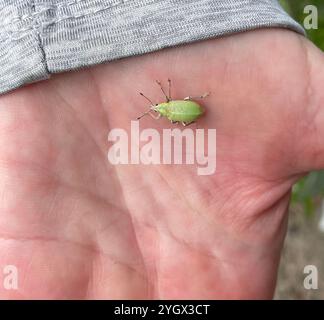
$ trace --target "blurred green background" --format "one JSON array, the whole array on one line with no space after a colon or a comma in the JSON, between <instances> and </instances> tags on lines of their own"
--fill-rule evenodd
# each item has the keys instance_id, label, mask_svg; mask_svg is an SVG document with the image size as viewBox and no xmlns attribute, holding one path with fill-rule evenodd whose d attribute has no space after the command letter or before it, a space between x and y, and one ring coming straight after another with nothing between
<instances>
[{"instance_id":1,"label":"blurred green background","mask_svg":"<svg viewBox=\"0 0 324 320\"><path fill-rule=\"evenodd\" d=\"M299 203L303 205L306 215L311 216L312 215L322 199L324 195L324 171L317 172L313 172L304 178L294 186L292 200L293 203ZM308 38L315 44L324 51L324 0L315 0L311 1L301 0L280 0L280 2L287 12L298 22L303 25L305 19L310 13L304 13L305 6L310 5L316 6L318 10L318 29L306 30Z\"/></svg>"},{"instance_id":2,"label":"blurred green background","mask_svg":"<svg viewBox=\"0 0 324 320\"><path fill-rule=\"evenodd\" d=\"M309 38L314 43L324 51L324 0L314 0L310 1L302 0L281 0L279 1L289 14L297 21L302 25L307 14L304 13L304 8L308 5L313 5L317 7L318 11L318 30L306 30Z\"/></svg>"}]
</instances>

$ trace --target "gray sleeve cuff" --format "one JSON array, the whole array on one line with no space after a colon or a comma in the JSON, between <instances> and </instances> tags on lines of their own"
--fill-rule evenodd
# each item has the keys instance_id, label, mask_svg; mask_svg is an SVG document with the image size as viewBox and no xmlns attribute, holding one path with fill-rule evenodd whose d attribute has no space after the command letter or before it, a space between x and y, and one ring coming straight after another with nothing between
<instances>
[{"instance_id":1,"label":"gray sleeve cuff","mask_svg":"<svg viewBox=\"0 0 324 320\"><path fill-rule=\"evenodd\" d=\"M79 68L134 55L142 54L181 44L264 27L282 27L304 34L304 30L284 12L276 0L134 0L0 0L0 94L25 84L48 78L50 74Z\"/></svg>"}]
</instances>

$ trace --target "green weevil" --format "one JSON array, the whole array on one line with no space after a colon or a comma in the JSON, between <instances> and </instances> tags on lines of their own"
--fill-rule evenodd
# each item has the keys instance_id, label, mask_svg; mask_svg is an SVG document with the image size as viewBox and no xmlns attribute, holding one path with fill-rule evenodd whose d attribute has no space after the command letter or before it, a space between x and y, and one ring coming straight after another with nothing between
<instances>
[{"instance_id":1,"label":"green weevil","mask_svg":"<svg viewBox=\"0 0 324 320\"><path fill-rule=\"evenodd\" d=\"M199 104L192 100L202 99L208 96L211 93L206 93L202 95L197 97L193 97L189 96L181 100L172 100L171 95L171 81L172 80L168 79L169 87L169 94L167 95L164 90L162 85L157 79L156 82L160 87L163 93L166 98L166 102L155 104L148 98L144 94L140 92L140 95L147 99L151 104L150 109L136 119L139 120L146 115L149 115L156 120L163 116L170 120L172 124L181 122L185 126L192 124L203 114L203 110ZM158 115L152 114L152 111L158 113Z\"/></svg>"}]
</instances>

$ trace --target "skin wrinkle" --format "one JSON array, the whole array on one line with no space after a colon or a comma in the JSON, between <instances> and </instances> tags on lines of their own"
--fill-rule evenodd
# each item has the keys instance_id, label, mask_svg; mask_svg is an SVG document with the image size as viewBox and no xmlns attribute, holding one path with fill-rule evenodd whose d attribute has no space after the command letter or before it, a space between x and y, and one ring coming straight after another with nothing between
<instances>
[{"instance_id":1,"label":"skin wrinkle","mask_svg":"<svg viewBox=\"0 0 324 320\"><path fill-rule=\"evenodd\" d=\"M190 202L184 194L184 193L181 192L177 190L177 188L172 187L170 183L168 182L167 178L163 175L161 169L160 171L159 166L157 166L155 170L164 182L169 188L173 194L177 195L177 196L181 201L181 199L185 201L185 205L189 208L189 210L199 216L203 216L203 214L195 209L196 208L192 207Z\"/></svg>"},{"instance_id":2,"label":"skin wrinkle","mask_svg":"<svg viewBox=\"0 0 324 320\"><path fill-rule=\"evenodd\" d=\"M27 281L28 274L28 270L32 269L31 268L31 267L34 255L34 253L33 251L29 257L28 263L26 268L25 268L27 271L23 273L23 278L18 280L20 281L18 282L21 282L20 288L24 288L26 286L24 285ZM4 239L1 237L0 235L0 239Z\"/></svg>"},{"instance_id":3,"label":"skin wrinkle","mask_svg":"<svg viewBox=\"0 0 324 320\"><path fill-rule=\"evenodd\" d=\"M70 183L61 179L60 180L56 179L52 180L50 184L57 189L60 187L65 187L72 190L76 191L76 193L79 193L84 194L91 198L92 198L96 201L93 202L98 202L98 201L110 208L111 207L112 207L119 211L121 216L122 215L128 216L128 213L122 213L127 211L125 209L121 209L120 206L118 206L109 201L105 198L95 193L94 193L88 189L82 188L78 185L73 185ZM53 202L52 204L50 207L53 207ZM45 186L44 185L43 182L41 185Z\"/></svg>"},{"instance_id":4,"label":"skin wrinkle","mask_svg":"<svg viewBox=\"0 0 324 320\"><path fill-rule=\"evenodd\" d=\"M146 278L146 282L148 286L148 289L146 290L150 291L151 283L150 283L148 275L149 275L147 264L144 258L143 253L140 249L140 247L138 237L137 230L134 226L134 224L135 216L130 214L128 216L131 221L132 225L132 229L136 240L137 246L139 252L141 257L142 265L144 267L145 271ZM121 182L117 166L115 168L115 174L119 182L119 186L123 189L123 185ZM130 209L128 206L127 201L125 201L126 207L128 208L128 212L130 213ZM154 286L152 282L152 286L154 289ZM152 290L155 291L155 289Z\"/></svg>"},{"instance_id":5,"label":"skin wrinkle","mask_svg":"<svg viewBox=\"0 0 324 320\"><path fill-rule=\"evenodd\" d=\"M101 155L103 156L102 158L103 160L106 156L105 152L102 150L100 146L91 134L87 127L86 126L78 116L78 114L71 104L61 95L59 90L56 90L56 91L60 98L64 101L66 105L68 105L70 110L74 112L72 113L77 117L75 117L80 125L84 130L87 134L87 135L91 140L94 144ZM98 85L96 85L96 80L93 76L90 78L94 81L90 82L95 84L95 89L99 94L100 99L99 100L101 104L100 103L100 108L104 110L105 111L103 107L102 100L100 92ZM108 173L109 173L110 169L108 165L108 161L101 161L103 162ZM107 123L107 127L109 127L108 117L106 117Z\"/></svg>"},{"instance_id":6,"label":"skin wrinkle","mask_svg":"<svg viewBox=\"0 0 324 320\"><path fill-rule=\"evenodd\" d=\"M180 195L180 193L175 189L171 187L167 180L163 175L159 169L156 169L155 172L157 172L160 177L169 188L170 189L172 190L173 194L175 194L179 197L177 198L181 198L184 200L191 211L193 211L193 208L190 207L188 202L187 199ZM160 291L161 290L159 286L160 280L158 277L158 273L156 273L157 280L156 278L156 280L157 286L154 286L154 292L158 291L157 292L154 296L156 296ZM158 262L156 263L154 268L155 270L159 270L159 265L158 267L157 263L160 264L159 262L160 262L159 258L155 260ZM142 257L145 267L146 265L146 270L148 270L147 265L144 261L145 261L142 253ZM132 217L133 225L134 223L134 221L135 217L136 216ZM136 228L134 228L135 232L136 235L137 233ZM156 230L158 229L156 228L155 228Z\"/></svg>"},{"instance_id":7,"label":"skin wrinkle","mask_svg":"<svg viewBox=\"0 0 324 320\"><path fill-rule=\"evenodd\" d=\"M278 219L279 221L279 226L282 225L282 221L285 220L286 215L288 207L289 207L289 200L291 192L289 189L288 191L281 196L277 201L277 202L273 204L269 204L269 206L264 208L262 211L262 216L261 214L258 218L258 222L257 226L268 225L266 224L269 222L269 218L271 221L277 220L275 221L277 222L272 224L278 225ZM252 231L252 234L256 226L256 225L251 223L250 219L244 226L244 228L238 230L241 231ZM280 230L280 227L276 227L275 226L274 230ZM271 238L275 239L278 238L274 235L272 235ZM286 204L283 209L282 206L286 201ZM269 212L273 213L271 214L273 215L269 215ZM267 242L271 242L268 240L267 238Z\"/></svg>"},{"instance_id":8,"label":"skin wrinkle","mask_svg":"<svg viewBox=\"0 0 324 320\"><path fill-rule=\"evenodd\" d=\"M59 90L56 90L57 95L59 96L61 100L65 103L65 105L69 107L69 108L75 116L75 118L78 122L78 123L87 134L87 135L91 140L94 144L101 155L102 154L103 156L107 156L106 155L98 143L94 138L86 126L79 117L78 114L71 104L61 95ZM107 165L105 166L108 167L108 166L107 162L103 162ZM101 101L100 99L99 101Z\"/></svg>"},{"instance_id":9,"label":"skin wrinkle","mask_svg":"<svg viewBox=\"0 0 324 320\"><path fill-rule=\"evenodd\" d=\"M196 246L182 238L180 238L173 233L169 228L158 228L155 226L146 224L145 226L153 229L159 233L163 233L163 235L168 237L177 243L184 247L189 251L192 249L204 256L211 259L222 263L222 265L227 264L234 265L238 262L222 258L220 258L215 254L206 250L201 246ZM155 299L162 296L160 295L161 289L161 280L157 277L156 281L157 285L155 287L154 285L156 294L150 298ZM156 270L161 270L160 265L160 259L156 259L156 263L154 265ZM134 218L135 224L143 225L143 223ZM159 249L161 248L159 245Z\"/></svg>"},{"instance_id":10,"label":"skin wrinkle","mask_svg":"<svg viewBox=\"0 0 324 320\"><path fill-rule=\"evenodd\" d=\"M148 276L149 272L148 272L146 263L144 259L144 257L139 245L137 232L135 227L134 226L134 217L129 214L130 215L128 215L131 221L133 234L136 240L136 245L138 253L139 252L141 259L140 258L141 264L141 268L144 268L144 272L141 275L147 285L147 290L149 293L151 285L151 284L149 281ZM153 282L152 285L153 287Z\"/></svg>"},{"instance_id":11,"label":"skin wrinkle","mask_svg":"<svg viewBox=\"0 0 324 320\"><path fill-rule=\"evenodd\" d=\"M278 206L276 210L274 212L273 217L279 216L281 214L282 216L279 220L280 223L278 227L276 232L274 232L273 239L277 240L281 238L281 241L277 241L277 246L274 245L274 249L272 250L280 250L280 248L285 239L288 224L289 212L288 213L290 203L291 202L287 201L285 207L281 210L284 212L283 216L280 212L280 206ZM289 198L290 200L291 194L291 190L290 192L283 196L280 200L284 203L285 197ZM271 209L275 208L274 204L273 207L269 207L269 213ZM285 231L280 234L280 230L284 230ZM280 260L280 256L278 256L278 261Z\"/></svg>"},{"instance_id":12,"label":"skin wrinkle","mask_svg":"<svg viewBox=\"0 0 324 320\"><path fill-rule=\"evenodd\" d=\"M123 216L129 218L129 216L128 211L117 206L107 201L105 198L99 197L97 195L89 193L88 191L88 195L89 195L95 199L94 203L98 203L98 201L103 202L101 203L105 206L107 206L107 212L112 212L113 209L115 209L114 212L116 211L120 213L116 215L116 217L111 220L109 220L109 224L105 227L104 225L100 231L96 230L95 230L97 238L98 238L98 232L103 233L113 226L116 222L117 223L124 219L122 218ZM73 187L74 188L72 189L77 191L77 189ZM96 241L95 242L99 245Z\"/></svg>"},{"instance_id":13,"label":"skin wrinkle","mask_svg":"<svg viewBox=\"0 0 324 320\"><path fill-rule=\"evenodd\" d=\"M234 158L230 160L229 162L227 158L226 165L226 170L230 169L232 173L236 174L241 178L247 177L251 177L259 180L262 182L264 181L270 183L279 183L287 178L286 176L278 176L278 174L275 178L274 175L265 174L263 175L258 174L254 171L249 170L249 171L243 169L242 166L238 167L239 166L233 166L232 163L235 163L236 160L240 160L237 162L241 163L245 160L238 157L238 159ZM302 177L304 173L295 173L295 172L291 174L291 177L296 179L296 181ZM219 140L221 136L221 138L224 139L229 139L232 137L227 134L223 136L222 137L222 133L218 133L217 135ZM220 155L217 162L218 163L218 167L222 167L224 160L220 158ZM217 174L218 178L221 174L222 175L226 176L227 172L219 172L218 170ZM244 133L240 133L241 137L245 137ZM248 165L249 163L249 159L246 161ZM234 134L233 137L234 139L236 134ZM268 141L264 141L265 143ZM257 139L256 142L258 141ZM292 163L291 161L290 164Z\"/></svg>"},{"instance_id":14,"label":"skin wrinkle","mask_svg":"<svg viewBox=\"0 0 324 320\"><path fill-rule=\"evenodd\" d=\"M159 266L160 258L156 259L156 260L155 264L151 264L153 265L153 269L148 267L148 262L151 266L150 260L146 259L144 259L144 256L142 252L143 264L144 262L144 264L147 276L147 281L149 285L148 296L151 299L157 299L160 297L159 292L159 283L158 272L156 271L160 270ZM134 230L141 229L146 229L144 228L153 229L157 235L158 234L159 234L158 230L156 226L147 222L144 219L143 221L139 219L134 215L132 220L134 228ZM153 278L155 278L157 285L155 286L153 280L149 280ZM158 257L160 253L160 246L158 246L158 253L159 251ZM160 243L157 239L156 243L160 244ZM153 276L150 276L151 273L153 273ZM158 239L160 238L159 236Z\"/></svg>"},{"instance_id":15,"label":"skin wrinkle","mask_svg":"<svg viewBox=\"0 0 324 320\"><path fill-rule=\"evenodd\" d=\"M141 272L138 268L136 268L137 264L132 265L124 262L109 253L103 251L97 244L93 245L85 245L81 243L69 239L42 237L14 237L0 232L0 236L1 242L5 241L28 242L36 242L40 241L51 242L56 242L60 244L66 244L70 245L75 246L85 251L99 255L102 255L109 258L112 263L119 264L125 267L140 276L145 280L147 276Z\"/></svg>"},{"instance_id":16,"label":"skin wrinkle","mask_svg":"<svg viewBox=\"0 0 324 320\"><path fill-rule=\"evenodd\" d=\"M204 208L205 210L212 209L216 205L217 210L213 210L216 212L217 211L222 211L223 206L221 207L218 206L219 199L215 197L215 195L211 193L208 193L208 198L207 200L205 196L203 200L204 202ZM232 192L227 192L227 196L231 197L233 195L237 196L237 193L240 193L236 185L231 185L233 188L234 191ZM191 199L193 195L198 193L195 189L193 192L189 193L188 194L188 198ZM222 202L225 206L225 203L229 200L228 198ZM240 189L244 190L244 186Z\"/></svg>"},{"instance_id":17,"label":"skin wrinkle","mask_svg":"<svg viewBox=\"0 0 324 320\"><path fill-rule=\"evenodd\" d=\"M255 215L247 217L243 215L238 215L237 217L232 220L232 224L231 225L230 224L228 229L229 229L234 226L235 230L240 230L239 234L243 234L243 231L247 231L251 228L252 228L256 220L259 225L259 220L255 219ZM271 208L271 203L270 205L269 203L270 207L264 207L261 209L255 209L255 211L260 212L259 218L260 218L266 214L268 214L268 212ZM223 202L223 206L222 207L218 207L217 210L213 210L216 212L226 212L225 207L226 204L232 200L228 199L227 200ZM211 217L213 221L214 221L216 225L219 225L219 217L215 216L212 215ZM231 198L235 199L238 191L236 190L237 191L229 194ZM236 236L234 236L237 241L238 239L241 243L243 239ZM285 198L290 191L288 190L284 195L282 198ZM202 217L207 218L205 215L201 215ZM245 219L247 221L246 222L242 224L242 223ZM209 218L207 222L211 222ZM228 232L226 233L234 233L232 232L226 231ZM246 242L245 243L246 245L250 245ZM242 202L243 200L245 205L245 202L242 198ZM231 212L231 209L229 209L229 212ZM238 226L242 227L238 229ZM224 233L225 229L223 229ZM284 183L287 184L287 182Z\"/></svg>"},{"instance_id":18,"label":"skin wrinkle","mask_svg":"<svg viewBox=\"0 0 324 320\"><path fill-rule=\"evenodd\" d=\"M255 213L257 213L257 218L254 213L251 215L246 215L246 210L243 210L245 214L235 216L231 216L228 220L235 229L240 233L247 233L251 230L260 225L262 225L262 221L270 219L269 213L273 207L273 201L267 201L268 204L263 205L262 208L254 208ZM288 191L281 197L277 200L278 202L285 198L290 194L290 190L286 190ZM261 203L265 202L263 201L258 196L258 201ZM284 216L285 212L283 210L280 215ZM270 218L273 219L273 214Z\"/></svg>"},{"instance_id":19,"label":"skin wrinkle","mask_svg":"<svg viewBox=\"0 0 324 320\"><path fill-rule=\"evenodd\" d=\"M159 230L159 232L163 231L164 230L163 234L169 236L177 242L184 245L184 246L195 249L195 250L199 250L199 252L205 250L201 247L197 246L194 245L182 238L180 238L173 233L170 228L164 229L166 228L160 229L162 228L156 229L158 228L153 225L149 224L146 224L147 227L154 228L155 230ZM206 251L204 254L227 263L232 264L236 263L237 262L233 261L223 258L225 257L220 258L220 257L213 253L209 253L209 255ZM258 247L259 245L257 244L249 243L242 238L235 236L235 240L243 244L248 247ZM210 221L210 219L206 220L207 219L206 215L202 214L198 212L199 217L203 217L208 224ZM226 232L227 234L231 234L231 237L233 237L232 232L226 231L222 228L222 232ZM137 220L137 224L140 225L144 223L138 220L139 219L134 218L134 220ZM215 219L212 219L215 223L218 227L219 223L218 224L215 216ZM197 213L197 211L191 207L189 207L190 210ZM222 212L224 208L220 208L217 212ZM171 189L173 193L174 193L174 189ZM166 230L168 230L168 233L166 233ZM162 173L161 175L164 180ZM186 204L188 200L186 199ZM177 193L179 197L179 193Z\"/></svg>"},{"instance_id":20,"label":"skin wrinkle","mask_svg":"<svg viewBox=\"0 0 324 320\"><path fill-rule=\"evenodd\" d=\"M88 262L90 265L90 271L88 276L88 280L86 284L85 294L84 298L87 299L91 299L91 294L94 290L93 289L94 283L93 279L94 279L95 272L95 268L94 263L95 265L95 258L94 260L95 253L92 253L92 259L89 259Z\"/></svg>"},{"instance_id":21,"label":"skin wrinkle","mask_svg":"<svg viewBox=\"0 0 324 320\"><path fill-rule=\"evenodd\" d=\"M161 260L162 259L158 258L153 266L154 266L154 270L153 270L156 283L156 285L155 286L153 282L150 287L154 288L153 290L152 299L159 299L160 296L161 298L161 280L159 276L159 272L161 271ZM158 257L162 257L161 256L161 243L160 236L159 236L157 241L158 251Z\"/></svg>"},{"instance_id":22,"label":"skin wrinkle","mask_svg":"<svg viewBox=\"0 0 324 320\"><path fill-rule=\"evenodd\" d=\"M219 266L218 273L221 270L226 270L229 266L233 267L237 266L237 260L225 259L224 257L220 257L212 251L205 250L202 246L196 246L182 238L177 237L170 229L164 230L163 234L169 237L176 242L185 248L189 252L193 251L209 259L217 261ZM271 258L272 254L271 250L265 250L263 249L259 251L258 259L263 259L267 260ZM254 244L245 242L240 243L249 248L254 247ZM159 229L159 232L163 231L162 229ZM255 244L256 248L259 245ZM160 283L158 280L158 284ZM155 228L157 227L152 227Z\"/></svg>"},{"instance_id":23,"label":"skin wrinkle","mask_svg":"<svg viewBox=\"0 0 324 320\"><path fill-rule=\"evenodd\" d=\"M16 241L21 242L29 241L27 242L34 241L57 242L61 244L66 244L70 245L75 246L89 253L93 256L95 255L108 257L111 263L120 265L126 268L126 269L139 276L146 282L146 275L141 272L135 265L130 265L129 263L125 263L121 261L115 257L110 254L106 253L101 250L96 246L86 246L76 242L70 240L66 240L58 238L57 239L53 238L52 239L46 238L14 238L5 236L2 234L0 234L0 238L4 241ZM91 273L89 273L88 278L87 284L85 292L84 297L85 298L89 297L88 293L90 292L90 285L92 280L91 274L94 274L94 264L96 260L94 258L89 260L91 263ZM22 274L25 275L24 279L28 276L28 271ZM28 263L31 267L32 260ZM0 242L1 245L1 239Z\"/></svg>"},{"instance_id":24,"label":"skin wrinkle","mask_svg":"<svg viewBox=\"0 0 324 320\"><path fill-rule=\"evenodd\" d=\"M169 229L164 229L164 233L162 229L158 229L163 232L163 235L166 235L179 244L185 247L190 250L191 249L197 251L203 255L218 261L225 262L230 264L234 262L230 260L223 259L218 256L211 251L209 252L202 247L204 246L198 246L192 243L191 243L183 238L180 238L173 232Z\"/></svg>"},{"instance_id":25,"label":"skin wrinkle","mask_svg":"<svg viewBox=\"0 0 324 320\"><path fill-rule=\"evenodd\" d=\"M150 290L151 285L148 280L148 273L146 263L145 264L143 253L141 252L137 234L135 227L134 229L133 217L130 213L130 211L125 210L126 214L130 220L132 225L132 231L135 237L137 250L140 253L142 265L144 267L145 271L145 282L147 283L148 289L146 290ZM94 74L94 70L90 70L89 75L92 81L90 82L94 84L94 86L95 90L98 95L100 103L100 107L104 112L106 115L107 128L111 128L111 124L109 122L109 117L106 111L106 108L104 108L103 96L101 91L101 87L99 86L97 82L97 78ZM118 173L118 169L116 166L114 169L114 175L118 180L119 187L122 189L122 184ZM108 167L108 160L107 162L107 169ZM124 202L125 204L125 200L124 198Z\"/></svg>"},{"instance_id":26,"label":"skin wrinkle","mask_svg":"<svg viewBox=\"0 0 324 320\"><path fill-rule=\"evenodd\" d=\"M234 200L237 196L237 192L238 193L242 192L240 190L246 190L245 184L239 191L235 185L234 184L233 187L235 191L236 192L229 192L227 196L231 197L224 200L222 206L218 206L216 210L213 211L217 212L224 212L228 211L224 209L227 203L231 203L230 199L233 198ZM185 201L189 209L200 217L203 217L206 221L207 219L206 215L201 212L203 211L197 211L197 209L196 208L191 206L190 204L190 200L188 199L191 199L190 194L186 196L182 193L181 192L180 200L182 197ZM234 226L240 225L242 224L242 220L243 218L251 222L249 223L254 223L255 219L254 215L249 216L249 218L245 216L244 217L239 215L235 221L235 219L232 221ZM210 218L218 225L219 223L218 218L215 214L210 217L208 217L208 222L210 222ZM166 183L167 181L159 170L160 176L164 179ZM210 203L209 203L206 208L204 205L204 209L210 208L211 207ZM249 198L247 196L242 199L243 200L245 205L245 198ZM215 203L217 203L218 199L214 198ZM253 211L258 211L259 213L259 208L258 208ZM173 194L176 191L172 188ZM287 184L288 186L288 184L285 180L285 184ZM237 224L238 220L240 222ZM244 179L240 179L243 180L244 182ZM179 191L178 194L179 196Z\"/></svg>"},{"instance_id":27,"label":"skin wrinkle","mask_svg":"<svg viewBox=\"0 0 324 320\"><path fill-rule=\"evenodd\" d=\"M111 207L113 207L119 211L121 215L127 215L129 218L129 214L127 214L125 210L122 210L106 200L106 199L93 193L88 190L82 189L76 186L74 186L68 185L66 181L64 183L67 187L76 191L77 192L82 192L82 193L86 192L87 195L92 197L96 199L95 203L96 202L100 201L110 209L109 211L111 211ZM113 221L109 221L109 226L108 226L101 231L103 232L106 228L110 228L114 222L118 222L120 220L120 216L117 216ZM21 240L30 240L35 239L42 240L46 240L46 238L40 237L33 237L30 238L26 237L21 237ZM57 188L62 187L63 180L59 181L56 180L56 184L55 182ZM67 242L69 241L76 244L77 245L83 246L83 244L76 242L72 242L74 241L66 239L64 240L63 238L62 242ZM59 239L53 238L48 238L49 242L50 240L54 241ZM52 204L50 208L52 208L53 206L53 201ZM11 237L7 234L7 238ZM116 259L113 260L117 261ZM55 201L55 199L52 200Z\"/></svg>"},{"instance_id":28,"label":"skin wrinkle","mask_svg":"<svg viewBox=\"0 0 324 320\"><path fill-rule=\"evenodd\" d=\"M267 175L262 176L250 171L248 172L241 169L237 170L239 168L231 166L231 171L238 175L238 178L240 178L244 179L244 177L250 177L260 181L260 182L264 182L276 184L279 184L286 180L287 177L283 177L271 178L271 176ZM303 175L303 173L298 173L291 175L291 177L292 180L297 182ZM226 174L225 172L224 176ZM217 173L220 174L222 173Z\"/></svg>"},{"instance_id":29,"label":"skin wrinkle","mask_svg":"<svg viewBox=\"0 0 324 320\"><path fill-rule=\"evenodd\" d=\"M0 169L4 170L9 172L11 168L10 177L10 178L15 177L16 179L21 177L19 176L22 176L17 173L16 175L16 170L12 170L12 168L16 168L18 173L20 168L22 168L26 169L27 167L27 171L28 175L30 175L32 171L33 175L33 179L35 175L37 178L38 176L48 178L57 179L58 175L53 171L49 171L49 169L37 163L36 161L24 160L20 158L5 157L5 158L1 157L0 162Z\"/></svg>"},{"instance_id":30,"label":"skin wrinkle","mask_svg":"<svg viewBox=\"0 0 324 320\"><path fill-rule=\"evenodd\" d=\"M22 167L28 167L33 170L29 170L31 171L40 171L39 177L40 176L46 176L47 178L51 177L50 178L54 177L55 179L59 178L57 173L53 171L49 171L49 168L41 165L39 164L35 161L26 160L15 158L11 158L7 157L4 159L5 158L0 158L0 169L4 169L4 168L6 164L7 169L13 166L24 168Z\"/></svg>"},{"instance_id":31,"label":"skin wrinkle","mask_svg":"<svg viewBox=\"0 0 324 320\"><path fill-rule=\"evenodd\" d=\"M29 274L29 270L30 270L34 269L32 267L33 261L35 254L34 250L29 257L28 264L27 262L27 267L25 267L25 272L23 274L24 276L21 288L24 288L24 282L27 282L28 274ZM1 238L3 239L0 234L0 240Z\"/></svg>"},{"instance_id":32,"label":"skin wrinkle","mask_svg":"<svg viewBox=\"0 0 324 320\"><path fill-rule=\"evenodd\" d=\"M56 214L55 213L54 211L56 203L58 200L59 192L59 188L60 184L58 183L57 182L57 187L54 192L54 196L53 197L48 210L48 216L52 216L52 213Z\"/></svg>"},{"instance_id":33,"label":"skin wrinkle","mask_svg":"<svg viewBox=\"0 0 324 320\"><path fill-rule=\"evenodd\" d=\"M206 216L201 212L196 210L195 208L190 205L190 202L186 196L182 193L181 193L177 190L171 187L167 180L161 172L161 170L157 169L155 170L171 190L172 190L173 194L177 194L179 198L184 200L187 205L187 206L191 212L197 213L200 217L204 217L205 221L206 220ZM237 229L237 225L242 225L241 217L237 215L238 221L241 223L237 223L236 219L231 222L233 222L232 227L235 226L235 229ZM184 239L177 238L169 229L170 235L171 235L181 243L187 244ZM248 220L251 228L252 223L256 222L255 221L255 217L254 216L252 220L251 216ZM218 225L216 216L212 216L213 220L217 223L215 224ZM247 223L246 227L241 230L241 231L246 230L248 230L249 225ZM218 212L221 212L225 210L223 208L219 208ZM231 197L235 198L236 194L237 193L232 193ZM225 206L226 202L224 200L223 205ZM262 210L261 213L265 213ZM267 209L266 207L265 210Z\"/></svg>"}]
</instances>

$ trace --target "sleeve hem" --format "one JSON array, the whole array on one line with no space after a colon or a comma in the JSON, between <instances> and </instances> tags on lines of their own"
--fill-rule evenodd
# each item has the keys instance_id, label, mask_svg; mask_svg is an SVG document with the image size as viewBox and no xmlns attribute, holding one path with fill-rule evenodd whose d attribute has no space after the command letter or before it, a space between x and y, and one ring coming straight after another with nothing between
<instances>
[{"instance_id":1,"label":"sleeve hem","mask_svg":"<svg viewBox=\"0 0 324 320\"><path fill-rule=\"evenodd\" d=\"M7 66L0 70L0 93L17 87L22 84L48 78L50 74L77 69L118 59L147 53L170 47L262 28L284 28L305 35L303 28L290 17L285 12L276 0L261 0L257 1L243 0L189 0L185 2L181 0L118 0L103 1L93 0L62 0L53 5L51 0L34 0L35 6L20 6L11 16L10 32L0 44L0 66L5 62ZM0 15L3 4L8 0L0 0ZM20 0L13 0L13 2L25 3Z\"/></svg>"}]
</instances>

